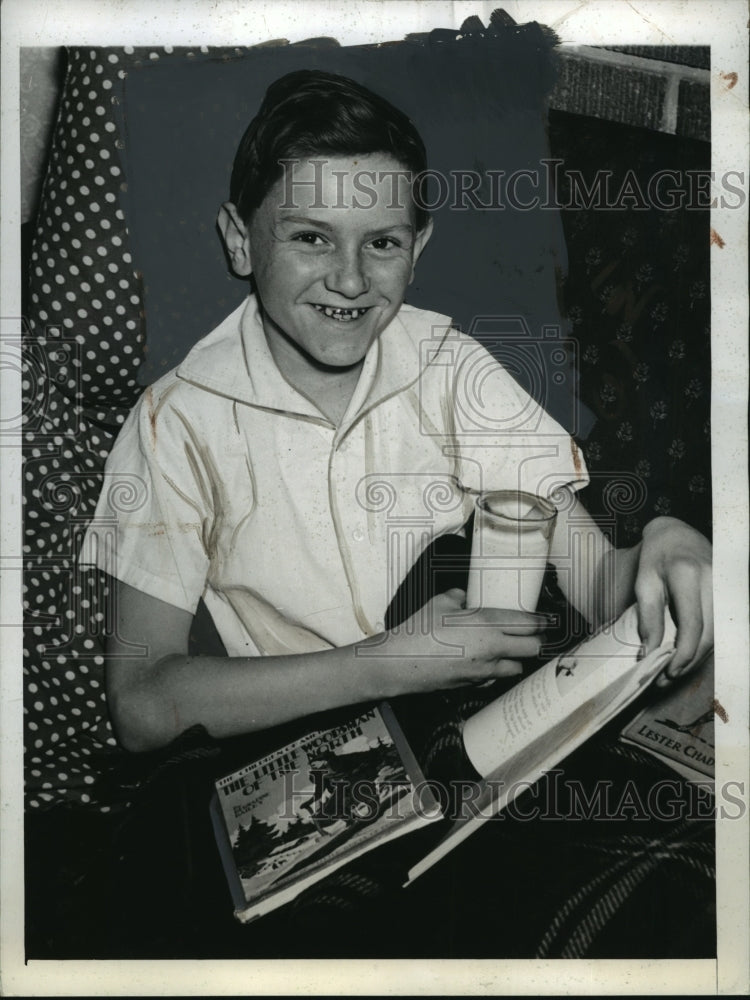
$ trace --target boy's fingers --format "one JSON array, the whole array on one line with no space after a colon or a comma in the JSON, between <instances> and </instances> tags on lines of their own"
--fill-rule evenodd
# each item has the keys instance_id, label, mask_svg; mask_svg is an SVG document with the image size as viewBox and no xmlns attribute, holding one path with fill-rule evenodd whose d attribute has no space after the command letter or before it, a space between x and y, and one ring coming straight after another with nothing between
<instances>
[{"instance_id":1,"label":"boy's fingers","mask_svg":"<svg viewBox=\"0 0 750 1000\"><path fill-rule=\"evenodd\" d=\"M496 677L507 677L518 676L523 673L523 667L521 663L517 661L503 658L496 661L492 674Z\"/></svg>"},{"instance_id":2,"label":"boy's fingers","mask_svg":"<svg viewBox=\"0 0 750 1000\"><path fill-rule=\"evenodd\" d=\"M678 677L699 667L711 653L713 648L713 616L712 585L710 576L701 575L687 567L682 570L680 577L671 591L677 629L677 639L674 653L657 682L658 687L664 687Z\"/></svg>"},{"instance_id":3,"label":"boy's fingers","mask_svg":"<svg viewBox=\"0 0 750 1000\"><path fill-rule=\"evenodd\" d=\"M465 609L465 591L459 588L452 588L437 596L434 600L440 601L444 604L448 603L453 605L457 609Z\"/></svg>"},{"instance_id":4,"label":"boy's fingers","mask_svg":"<svg viewBox=\"0 0 750 1000\"><path fill-rule=\"evenodd\" d=\"M709 649L704 655L698 654L686 665L673 670L671 659L656 681L656 687L666 687L672 684L677 680L685 676L694 672L704 665L712 654L712 650Z\"/></svg>"},{"instance_id":5,"label":"boy's fingers","mask_svg":"<svg viewBox=\"0 0 750 1000\"><path fill-rule=\"evenodd\" d=\"M644 647L644 655L650 653L660 645L663 639L664 631L664 611L666 599L662 586L657 577L652 580L642 580L640 578L636 581L635 590L638 614L638 631Z\"/></svg>"},{"instance_id":6,"label":"boy's fingers","mask_svg":"<svg viewBox=\"0 0 750 1000\"><path fill-rule=\"evenodd\" d=\"M504 659L508 657L521 659L536 658L539 654L542 644L541 640L538 636L532 635L511 635L504 631L502 643L502 658Z\"/></svg>"},{"instance_id":7,"label":"boy's fingers","mask_svg":"<svg viewBox=\"0 0 750 1000\"><path fill-rule=\"evenodd\" d=\"M531 635L550 627L556 623L556 616L551 616L512 609L483 608L478 611L477 623L490 625L501 628L504 633L511 635Z\"/></svg>"},{"instance_id":8,"label":"boy's fingers","mask_svg":"<svg viewBox=\"0 0 750 1000\"><path fill-rule=\"evenodd\" d=\"M678 615L679 622L675 652L665 671L668 678L674 679L678 676L690 665L696 661L701 643L701 637L703 630L703 620L702 615L699 610L694 612L686 623Z\"/></svg>"},{"instance_id":9,"label":"boy's fingers","mask_svg":"<svg viewBox=\"0 0 750 1000\"><path fill-rule=\"evenodd\" d=\"M550 616L511 609L481 608L468 609L460 608L446 608L442 615L442 624L448 626L471 627L475 628L484 627L496 628L509 635L532 635L551 627L557 623L557 616Z\"/></svg>"},{"instance_id":10,"label":"boy's fingers","mask_svg":"<svg viewBox=\"0 0 750 1000\"><path fill-rule=\"evenodd\" d=\"M465 592L462 588L455 587L451 588L444 592L446 596L450 597L451 599L459 601L461 604L465 599Z\"/></svg>"},{"instance_id":11,"label":"boy's fingers","mask_svg":"<svg viewBox=\"0 0 750 1000\"><path fill-rule=\"evenodd\" d=\"M666 677L672 679L701 664L706 658L713 647L713 613L710 580L699 592L699 585L675 591L673 599L677 618L677 638L675 654L665 670Z\"/></svg>"}]
</instances>

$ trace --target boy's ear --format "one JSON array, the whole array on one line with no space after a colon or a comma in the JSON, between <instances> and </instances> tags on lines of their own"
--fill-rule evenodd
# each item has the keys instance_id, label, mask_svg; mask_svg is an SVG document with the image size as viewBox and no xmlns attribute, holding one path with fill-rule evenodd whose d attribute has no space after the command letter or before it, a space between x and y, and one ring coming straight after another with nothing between
<instances>
[{"instance_id":1,"label":"boy's ear","mask_svg":"<svg viewBox=\"0 0 750 1000\"><path fill-rule=\"evenodd\" d=\"M239 215L234 204L230 202L226 202L220 207L217 219L217 224L234 273L239 277L247 276L251 273L252 267L248 234L246 226Z\"/></svg>"},{"instance_id":2,"label":"boy's ear","mask_svg":"<svg viewBox=\"0 0 750 1000\"><path fill-rule=\"evenodd\" d=\"M415 274L415 268L417 262L432 234L433 228L433 222L429 217L424 227L416 235L411 274L409 284L413 281Z\"/></svg>"}]
</instances>

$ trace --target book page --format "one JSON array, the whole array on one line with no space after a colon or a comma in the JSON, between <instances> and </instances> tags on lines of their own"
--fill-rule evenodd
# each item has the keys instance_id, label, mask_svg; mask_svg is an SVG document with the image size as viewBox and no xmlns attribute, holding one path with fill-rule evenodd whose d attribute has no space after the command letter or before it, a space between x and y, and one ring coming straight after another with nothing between
<instances>
[{"instance_id":1,"label":"book page","mask_svg":"<svg viewBox=\"0 0 750 1000\"><path fill-rule=\"evenodd\" d=\"M467 720L464 729L464 743L467 755L476 769L484 776L492 774L521 751L545 742L545 735L564 720L569 720L569 735L557 746L563 755L585 725L595 722L599 726L639 693L664 666L674 641L675 629L667 611L665 621L665 635L661 648L648 658L637 660L640 644L637 626L637 613L634 605L616 621L572 650L557 657L518 683L508 692Z\"/></svg>"},{"instance_id":2,"label":"book page","mask_svg":"<svg viewBox=\"0 0 750 1000\"><path fill-rule=\"evenodd\" d=\"M428 870L534 782L582 744L633 699L663 670L672 654L675 632L668 610L665 614L665 635L661 646L639 662L636 606L631 607L614 623L579 645L575 650L554 659L469 719L463 729L466 754L488 783L471 805L472 815L458 819L443 840L409 871L407 885Z\"/></svg>"}]
</instances>

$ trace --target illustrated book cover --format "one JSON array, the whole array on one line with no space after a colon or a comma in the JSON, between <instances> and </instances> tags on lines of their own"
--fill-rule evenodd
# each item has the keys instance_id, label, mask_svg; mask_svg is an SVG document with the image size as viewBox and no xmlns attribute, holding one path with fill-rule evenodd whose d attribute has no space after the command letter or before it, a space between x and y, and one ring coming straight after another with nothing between
<instances>
[{"instance_id":1,"label":"illustrated book cover","mask_svg":"<svg viewBox=\"0 0 750 1000\"><path fill-rule=\"evenodd\" d=\"M714 665L712 656L695 673L650 702L624 728L621 735L623 742L636 746L661 760L690 781L709 782L714 778L715 762L714 728L716 716L726 715L714 698Z\"/></svg>"},{"instance_id":2,"label":"illustrated book cover","mask_svg":"<svg viewBox=\"0 0 750 1000\"><path fill-rule=\"evenodd\" d=\"M361 709L334 728L314 730L291 743L216 780L211 805L212 820L239 921L248 922L295 898L301 891L362 854L441 817L439 806L431 793L388 703Z\"/></svg>"}]
</instances>

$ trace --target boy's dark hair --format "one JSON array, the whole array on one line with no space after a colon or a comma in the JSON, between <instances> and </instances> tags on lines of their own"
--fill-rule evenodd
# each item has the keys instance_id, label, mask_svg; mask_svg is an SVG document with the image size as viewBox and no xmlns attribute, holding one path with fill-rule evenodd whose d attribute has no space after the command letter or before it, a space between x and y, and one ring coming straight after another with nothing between
<instances>
[{"instance_id":1,"label":"boy's dark hair","mask_svg":"<svg viewBox=\"0 0 750 1000\"><path fill-rule=\"evenodd\" d=\"M311 70L299 70L281 77L269 87L258 112L246 130L236 153L230 183L230 198L244 222L248 223L270 189L284 173L280 161L323 156L339 157L383 153L388 154L411 173L413 195L416 179L427 167L424 143L412 121L402 112L383 98L348 77ZM427 210L415 199L416 223L419 231L429 220Z\"/></svg>"}]
</instances>

